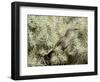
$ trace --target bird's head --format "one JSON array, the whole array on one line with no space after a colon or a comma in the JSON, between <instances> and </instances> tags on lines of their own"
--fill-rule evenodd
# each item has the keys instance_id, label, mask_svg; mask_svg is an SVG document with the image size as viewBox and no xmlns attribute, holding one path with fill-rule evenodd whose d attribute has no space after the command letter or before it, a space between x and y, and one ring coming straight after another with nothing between
<instances>
[{"instance_id":1,"label":"bird's head","mask_svg":"<svg viewBox=\"0 0 100 82\"><path fill-rule=\"evenodd\" d=\"M76 35L77 32L78 34L79 30L78 28L70 28L72 29L68 29L65 34L65 36L72 35Z\"/></svg>"}]
</instances>

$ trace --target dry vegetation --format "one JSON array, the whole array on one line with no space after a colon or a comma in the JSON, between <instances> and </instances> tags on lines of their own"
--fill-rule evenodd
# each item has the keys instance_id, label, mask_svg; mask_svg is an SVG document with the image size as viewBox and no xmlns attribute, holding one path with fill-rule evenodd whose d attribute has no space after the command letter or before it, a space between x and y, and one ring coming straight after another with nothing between
<instances>
[{"instance_id":1,"label":"dry vegetation","mask_svg":"<svg viewBox=\"0 0 100 82\"><path fill-rule=\"evenodd\" d=\"M88 58L88 52L87 50L88 46L87 41L88 25L88 21L87 17L78 17L60 16L40 16L28 15L28 66L39 66L58 65L62 65L79 64L87 64ZM62 44L57 46L57 44L62 37L64 37L65 34L67 30L71 29L75 29L74 28L80 29L78 31L74 33L74 37L69 41L67 47L62 50L62 49L58 47L62 45ZM69 37L68 36L66 40L68 40L71 38ZM73 34L72 33L71 31L69 35Z\"/></svg>"}]
</instances>

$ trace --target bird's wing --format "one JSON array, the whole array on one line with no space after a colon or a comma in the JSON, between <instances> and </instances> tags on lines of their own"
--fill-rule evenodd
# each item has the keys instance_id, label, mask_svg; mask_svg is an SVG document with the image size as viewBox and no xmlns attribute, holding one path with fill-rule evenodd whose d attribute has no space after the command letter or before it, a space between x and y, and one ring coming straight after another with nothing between
<instances>
[{"instance_id":1,"label":"bird's wing","mask_svg":"<svg viewBox=\"0 0 100 82\"><path fill-rule=\"evenodd\" d=\"M64 38L65 37L61 37L57 43L56 43L55 47L58 46L63 42Z\"/></svg>"}]
</instances>

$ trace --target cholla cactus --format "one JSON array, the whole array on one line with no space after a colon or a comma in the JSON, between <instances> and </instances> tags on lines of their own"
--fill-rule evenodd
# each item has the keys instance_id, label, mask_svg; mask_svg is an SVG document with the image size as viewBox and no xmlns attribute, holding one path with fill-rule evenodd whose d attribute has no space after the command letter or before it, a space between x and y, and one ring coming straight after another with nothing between
<instances>
[{"instance_id":1,"label":"cholla cactus","mask_svg":"<svg viewBox=\"0 0 100 82\"><path fill-rule=\"evenodd\" d=\"M87 37L88 37L87 33L88 25L88 21L87 17L78 17L60 16L39 16L29 15L28 18L28 66L36 66L53 65L60 65L77 64L87 64L88 58L88 50Z\"/></svg>"}]
</instances>

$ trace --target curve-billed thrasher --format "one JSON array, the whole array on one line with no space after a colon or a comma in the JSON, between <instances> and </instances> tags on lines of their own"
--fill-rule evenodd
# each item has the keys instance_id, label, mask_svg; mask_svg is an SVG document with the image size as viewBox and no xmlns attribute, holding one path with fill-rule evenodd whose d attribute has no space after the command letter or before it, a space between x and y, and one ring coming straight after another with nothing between
<instances>
[{"instance_id":1,"label":"curve-billed thrasher","mask_svg":"<svg viewBox=\"0 0 100 82\"><path fill-rule=\"evenodd\" d=\"M52 54L58 52L59 53L63 53L64 51L68 46L70 44L71 40L75 38L75 36L79 29L75 28L71 29L68 29L63 37L61 37L59 41L55 44L54 48L48 52L49 53L45 55L44 58L45 62L47 65L51 65L51 61L50 60L52 56ZM61 59L61 61L62 61L62 60Z\"/></svg>"}]
</instances>

